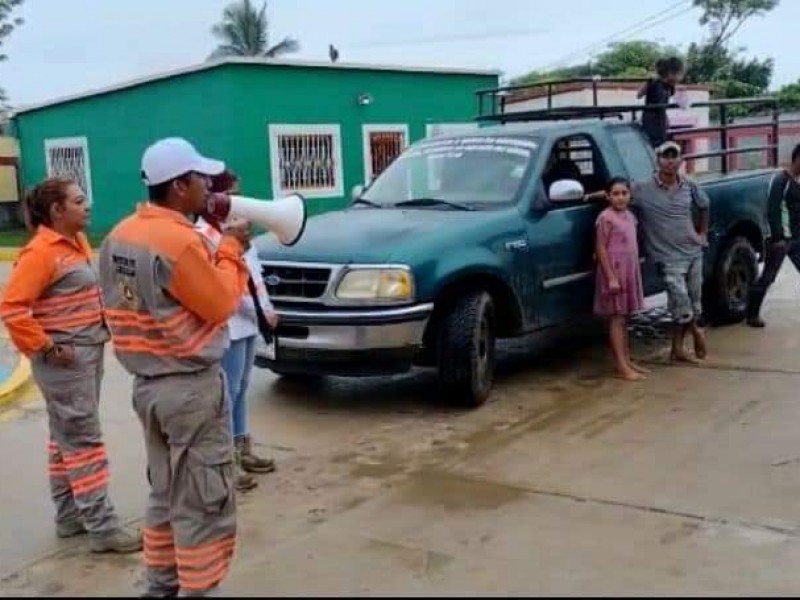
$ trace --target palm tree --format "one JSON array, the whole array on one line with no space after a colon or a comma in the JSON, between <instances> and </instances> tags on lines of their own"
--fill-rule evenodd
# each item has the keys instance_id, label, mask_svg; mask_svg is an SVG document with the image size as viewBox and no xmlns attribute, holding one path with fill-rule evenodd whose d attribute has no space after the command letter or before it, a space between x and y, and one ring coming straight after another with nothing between
<instances>
[{"instance_id":1,"label":"palm tree","mask_svg":"<svg viewBox=\"0 0 800 600\"><path fill-rule=\"evenodd\" d=\"M274 46L269 46L269 21L266 13L267 9L266 0L258 10L250 0L239 0L230 4L224 9L222 21L211 29L213 34L221 43L208 59L213 59L230 56L241 56L275 58L285 54L296 52L300 49L299 41L288 37Z\"/></svg>"}]
</instances>

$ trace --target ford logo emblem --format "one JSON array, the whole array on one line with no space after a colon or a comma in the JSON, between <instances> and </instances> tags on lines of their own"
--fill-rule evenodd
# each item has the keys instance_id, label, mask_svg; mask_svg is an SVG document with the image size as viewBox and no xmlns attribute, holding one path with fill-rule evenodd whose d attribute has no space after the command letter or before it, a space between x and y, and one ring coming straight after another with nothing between
<instances>
[{"instance_id":1,"label":"ford logo emblem","mask_svg":"<svg viewBox=\"0 0 800 600\"><path fill-rule=\"evenodd\" d=\"M278 275L272 274L268 276L265 279L266 284L273 287L279 285L282 281L282 280Z\"/></svg>"}]
</instances>

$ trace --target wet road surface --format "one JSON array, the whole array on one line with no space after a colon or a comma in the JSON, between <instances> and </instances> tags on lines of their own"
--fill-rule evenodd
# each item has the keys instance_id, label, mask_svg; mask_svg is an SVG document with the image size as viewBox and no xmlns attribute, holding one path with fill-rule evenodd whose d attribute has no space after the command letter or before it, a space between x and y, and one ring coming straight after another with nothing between
<instances>
[{"instance_id":1,"label":"wet road surface","mask_svg":"<svg viewBox=\"0 0 800 600\"><path fill-rule=\"evenodd\" d=\"M279 472L259 478L260 488L240 497L240 543L234 568L223 589L227 594L423 595L474 594L793 594L800 585L797 499L800 491L800 407L795 394L800 379L800 327L795 276L785 271L765 313L773 327L758 332L739 326L710 330L710 362L704 369L663 365L663 314L657 309L635 328L635 350L655 371L646 383L626 384L609 377L611 367L597 328L510 343L504 347L497 387L488 405L477 411L455 410L439 403L430 371L387 379L288 382L257 371L250 394L250 423L260 451L278 459ZM45 473L43 406L32 389L26 404L0 416L1 464L0 592L4 595L129 595L141 592L141 557L99 558L89 555L83 541L55 541ZM137 521L146 497L141 436L130 406L130 381L111 359L103 401L103 419L111 460L113 497L125 519Z\"/></svg>"}]
</instances>

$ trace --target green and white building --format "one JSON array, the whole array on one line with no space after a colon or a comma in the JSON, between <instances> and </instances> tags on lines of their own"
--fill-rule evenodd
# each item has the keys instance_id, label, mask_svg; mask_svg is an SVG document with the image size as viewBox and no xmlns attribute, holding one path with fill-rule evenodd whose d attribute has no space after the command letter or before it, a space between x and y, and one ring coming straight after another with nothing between
<instances>
[{"instance_id":1,"label":"green and white building","mask_svg":"<svg viewBox=\"0 0 800 600\"><path fill-rule=\"evenodd\" d=\"M497 72L232 58L174 71L20 109L14 116L12 130L19 140L22 184L26 188L49 175L70 175L82 183L93 204L93 231L108 231L146 195L139 175L141 152L159 137L185 136L205 154L223 159L240 175L242 194L269 199L297 191L307 196L311 214L345 207L353 186L370 180L410 143L423 138L475 126L476 90L498 86Z\"/></svg>"}]
</instances>

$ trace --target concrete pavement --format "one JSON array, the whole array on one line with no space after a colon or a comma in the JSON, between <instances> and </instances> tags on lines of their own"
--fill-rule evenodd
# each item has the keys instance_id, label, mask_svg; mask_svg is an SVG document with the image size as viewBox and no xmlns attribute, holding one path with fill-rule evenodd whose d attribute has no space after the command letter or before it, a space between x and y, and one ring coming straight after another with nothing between
<instances>
[{"instance_id":1,"label":"concrete pavement","mask_svg":"<svg viewBox=\"0 0 800 600\"><path fill-rule=\"evenodd\" d=\"M460 412L437 405L431 391L432 375L425 373L391 379L292 384L257 371L250 398L252 432L279 461L279 473L260 478L261 488L240 498L240 548L225 590L228 594L490 595L567 594L788 595L800 588L797 497L800 491L800 405L795 398L800 376L800 319L797 275L786 269L766 305L769 329L757 332L740 326L710 330L711 359L704 369L653 364L655 372L645 384L626 384L608 377L610 367L601 338L590 332L568 338L520 343L505 352L501 378L491 402L480 411ZM21 410L0 422L0 515L0 593L7 595L130 595L142 590L139 557L101 558L90 556L81 540L57 544L52 535L52 512L46 490L43 407L34 394ZM112 359L103 400L103 418L112 464L112 491L125 519L140 516L146 495L141 437L130 406L130 382ZM651 353L653 342L637 342L638 353Z\"/></svg>"}]
</instances>

